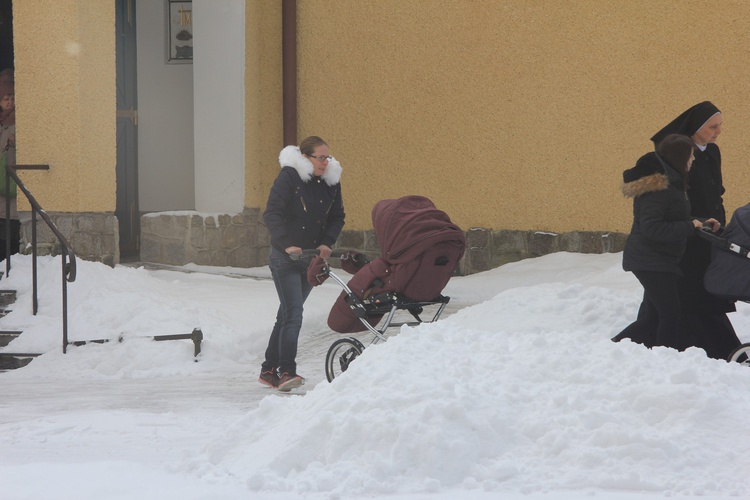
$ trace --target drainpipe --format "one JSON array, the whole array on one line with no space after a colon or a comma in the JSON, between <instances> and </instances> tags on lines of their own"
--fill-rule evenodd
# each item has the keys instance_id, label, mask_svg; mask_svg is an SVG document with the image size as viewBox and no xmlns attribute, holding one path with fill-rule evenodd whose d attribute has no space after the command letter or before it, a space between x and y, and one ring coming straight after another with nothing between
<instances>
[{"instance_id":1,"label":"drainpipe","mask_svg":"<svg viewBox=\"0 0 750 500\"><path fill-rule=\"evenodd\" d=\"M282 0L282 51L283 91L283 135L284 145L297 145L297 98L296 35L296 0Z\"/></svg>"}]
</instances>

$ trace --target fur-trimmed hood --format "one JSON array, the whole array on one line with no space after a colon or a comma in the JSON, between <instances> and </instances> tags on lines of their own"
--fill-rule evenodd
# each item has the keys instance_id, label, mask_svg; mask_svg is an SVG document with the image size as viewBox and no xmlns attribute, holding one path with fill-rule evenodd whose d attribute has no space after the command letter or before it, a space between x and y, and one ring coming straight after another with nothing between
<instances>
[{"instance_id":1,"label":"fur-trimmed hood","mask_svg":"<svg viewBox=\"0 0 750 500\"><path fill-rule=\"evenodd\" d=\"M299 147L292 145L283 148L279 156L280 167L290 166L295 169L303 182L307 182L312 179L314 168L312 164L300 151ZM343 170L340 164L333 156L329 161L325 173L320 177L325 181L328 186L334 186L340 182L342 171Z\"/></svg>"},{"instance_id":2,"label":"fur-trimmed hood","mask_svg":"<svg viewBox=\"0 0 750 500\"><path fill-rule=\"evenodd\" d=\"M623 172L623 182L621 188L623 194L627 197L632 198L649 192L660 191L668 189L671 183L680 181L681 177L676 171L661 161L653 151L643 156L639 159L634 167Z\"/></svg>"},{"instance_id":3,"label":"fur-trimmed hood","mask_svg":"<svg viewBox=\"0 0 750 500\"><path fill-rule=\"evenodd\" d=\"M669 186L669 180L665 174L656 173L651 175L645 176L630 182L623 182L621 189L623 194L627 197L632 198L650 192L666 190Z\"/></svg>"}]
</instances>

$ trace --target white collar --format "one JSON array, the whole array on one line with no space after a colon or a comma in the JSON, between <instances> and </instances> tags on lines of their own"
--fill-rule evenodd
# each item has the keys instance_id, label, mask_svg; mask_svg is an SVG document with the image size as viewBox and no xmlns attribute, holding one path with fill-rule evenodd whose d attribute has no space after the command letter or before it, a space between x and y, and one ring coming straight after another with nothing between
<instances>
[{"instance_id":1,"label":"white collar","mask_svg":"<svg viewBox=\"0 0 750 500\"><path fill-rule=\"evenodd\" d=\"M312 179L314 168L311 162L302 154L297 146L291 145L285 147L281 152L279 157L280 167L291 166L296 170L303 182L307 182ZM333 156L329 161L325 173L320 177L325 181L327 185L332 186L339 183L342 172L342 168L340 164Z\"/></svg>"}]
</instances>

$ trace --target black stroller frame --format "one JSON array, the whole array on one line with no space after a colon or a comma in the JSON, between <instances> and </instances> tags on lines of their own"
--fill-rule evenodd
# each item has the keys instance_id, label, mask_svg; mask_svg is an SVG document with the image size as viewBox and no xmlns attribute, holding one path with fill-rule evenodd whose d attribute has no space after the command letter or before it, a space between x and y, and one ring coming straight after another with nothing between
<instances>
[{"instance_id":1,"label":"black stroller frame","mask_svg":"<svg viewBox=\"0 0 750 500\"><path fill-rule=\"evenodd\" d=\"M698 235L703 239L708 241L715 246L736 254L743 258L750 259L750 249L744 247L714 234L709 227L704 227L697 231ZM731 352L726 360L729 362L741 362L744 364L750 364L750 343L743 343ZM739 300L743 302L750 303L750 301L744 300Z\"/></svg>"},{"instance_id":2,"label":"black stroller frame","mask_svg":"<svg viewBox=\"0 0 750 500\"><path fill-rule=\"evenodd\" d=\"M347 305L373 337L368 346L387 340L385 333L389 329L404 326L416 326L423 323L435 322L440 318L451 298L441 294L431 301L412 301L395 292L390 292L373 295L361 299L354 294L345 281L331 270L330 266L326 263L321 273L337 282L345 292ZM349 366L365 349L365 345L355 337L346 337L334 341L328 351L325 363L326 378L330 382L347 370ZM429 321L423 320L420 316L424 311L425 307L437 306L437 310ZM309 258L318 254L318 250L304 250L302 254L292 254L293 259ZM396 314L400 311L407 311L415 319L407 321L395 321ZM366 319L381 316L385 317L375 326L371 325ZM334 251L330 258L340 258L348 252L342 251Z\"/></svg>"}]
</instances>

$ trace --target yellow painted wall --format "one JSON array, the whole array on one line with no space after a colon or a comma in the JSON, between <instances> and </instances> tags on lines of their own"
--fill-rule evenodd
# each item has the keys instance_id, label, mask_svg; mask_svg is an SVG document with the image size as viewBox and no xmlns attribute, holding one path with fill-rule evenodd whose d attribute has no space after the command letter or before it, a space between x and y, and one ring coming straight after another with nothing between
<instances>
[{"instance_id":1,"label":"yellow painted wall","mask_svg":"<svg viewBox=\"0 0 750 500\"><path fill-rule=\"evenodd\" d=\"M116 164L115 11L113 2L82 0L22 0L13 2L15 66L15 87L17 115L17 160L19 164L50 164L50 170L45 172L24 171L19 174L46 211L77 212L114 212L116 200L115 168ZM29 210L22 199L18 208Z\"/></svg>"},{"instance_id":2,"label":"yellow painted wall","mask_svg":"<svg viewBox=\"0 0 750 500\"><path fill-rule=\"evenodd\" d=\"M270 188L280 168L278 161L279 152L283 146L282 70L281 23L281 2L277 0L248 0L246 4L246 70L245 101L246 153L246 184L245 203L247 207L260 208L265 206Z\"/></svg>"},{"instance_id":3,"label":"yellow painted wall","mask_svg":"<svg viewBox=\"0 0 750 500\"><path fill-rule=\"evenodd\" d=\"M563 232L574 230L629 230L632 206L619 192L621 172L652 147L649 137L690 105L709 99L724 111L724 134L720 137L729 211L750 201L750 170L745 166L750 149L750 1L720 0L709 3L693 0L298 0L299 136L322 135L344 167L343 181L348 229L369 229L371 206L380 199L415 194L428 196L463 228L532 229Z\"/></svg>"},{"instance_id":4,"label":"yellow painted wall","mask_svg":"<svg viewBox=\"0 0 750 500\"><path fill-rule=\"evenodd\" d=\"M750 201L750 170L743 166L750 150L750 64L750 1L718 0L708 5L696 0L298 0L299 136L322 135L344 167L343 182L349 229L369 229L371 206L380 199L415 193L429 196L463 228L570 230L628 230L631 204L619 194L620 173L651 147L648 138L664 124L693 103L709 98L724 111L725 132L721 137L728 210ZM50 172L23 172L23 177L49 211L114 211L115 203L116 126L114 8L111 3L86 0L14 1L18 156L19 163L50 163ZM246 140L247 207L262 208L278 168L277 156L282 144L281 37L281 1L247 0Z\"/></svg>"}]
</instances>

